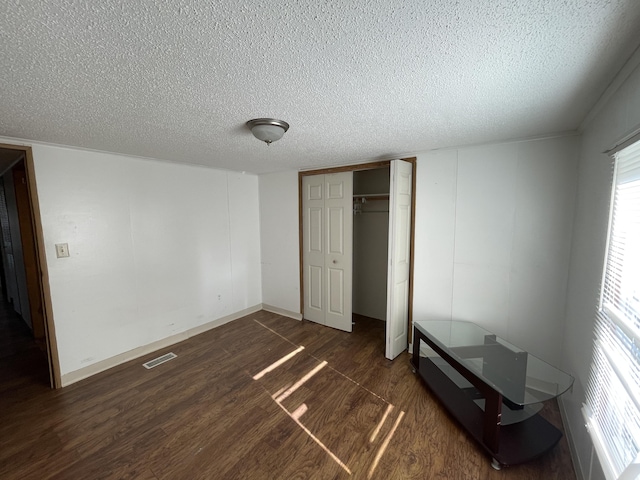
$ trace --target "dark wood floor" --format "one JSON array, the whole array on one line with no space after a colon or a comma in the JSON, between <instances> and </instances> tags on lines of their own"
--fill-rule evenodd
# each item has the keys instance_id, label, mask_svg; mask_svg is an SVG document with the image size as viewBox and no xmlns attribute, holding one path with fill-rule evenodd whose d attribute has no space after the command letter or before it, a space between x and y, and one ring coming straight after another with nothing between
<instances>
[{"instance_id":1,"label":"dark wood floor","mask_svg":"<svg viewBox=\"0 0 640 480\"><path fill-rule=\"evenodd\" d=\"M17 323L6 319L0 322L2 353L0 360L0 479L370 479L575 479L565 438L552 452L529 464L494 471L488 458L448 416L410 369L408 353L391 362L384 359L383 322L357 318L354 333L348 334L305 321L301 322L261 311L188 340L157 354L120 366L56 392L47 388L46 370L36 368L44 357L26 340ZM179 357L148 371L141 363L171 350ZM555 425L560 425L557 407L553 402L543 413ZM273 364L292 352L297 352L277 367Z\"/></svg>"}]
</instances>

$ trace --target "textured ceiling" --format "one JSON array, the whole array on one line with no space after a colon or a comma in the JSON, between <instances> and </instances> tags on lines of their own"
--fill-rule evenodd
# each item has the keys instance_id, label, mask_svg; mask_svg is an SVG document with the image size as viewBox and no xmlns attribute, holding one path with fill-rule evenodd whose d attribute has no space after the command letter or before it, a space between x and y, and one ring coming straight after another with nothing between
<instances>
[{"instance_id":1,"label":"textured ceiling","mask_svg":"<svg viewBox=\"0 0 640 480\"><path fill-rule=\"evenodd\" d=\"M640 3L636 0L340 0L224 0L220 1L168 0L77 0L35 1L3 0L0 9L0 135L257 173L359 162L400 156L435 148L517 138L575 130L611 80L640 42ZM252 137L244 122L255 117L280 117L292 126L282 139L268 147Z\"/></svg>"}]
</instances>

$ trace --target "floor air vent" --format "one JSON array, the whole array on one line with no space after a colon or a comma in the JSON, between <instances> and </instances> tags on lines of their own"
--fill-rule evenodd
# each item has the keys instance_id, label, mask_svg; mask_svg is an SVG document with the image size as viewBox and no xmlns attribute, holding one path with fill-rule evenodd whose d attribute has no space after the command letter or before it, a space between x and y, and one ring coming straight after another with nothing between
<instances>
[{"instance_id":1,"label":"floor air vent","mask_svg":"<svg viewBox=\"0 0 640 480\"><path fill-rule=\"evenodd\" d=\"M143 364L144 368L150 369L177 357L178 356L171 352L149 361Z\"/></svg>"}]
</instances>

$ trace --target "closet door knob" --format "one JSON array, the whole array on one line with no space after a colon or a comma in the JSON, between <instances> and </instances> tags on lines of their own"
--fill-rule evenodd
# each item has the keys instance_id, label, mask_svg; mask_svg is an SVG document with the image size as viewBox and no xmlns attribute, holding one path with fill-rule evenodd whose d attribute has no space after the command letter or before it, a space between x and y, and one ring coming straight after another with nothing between
<instances>
[{"instance_id":1,"label":"closet door knob","mask_svg":"<svg viewBox=\"0 0 640 480\"><path fill-rule=\"evenodd\" d=\"M337 261L335 259L331 262L334 264L337 264Z\"/></svg>"}]
</instances>

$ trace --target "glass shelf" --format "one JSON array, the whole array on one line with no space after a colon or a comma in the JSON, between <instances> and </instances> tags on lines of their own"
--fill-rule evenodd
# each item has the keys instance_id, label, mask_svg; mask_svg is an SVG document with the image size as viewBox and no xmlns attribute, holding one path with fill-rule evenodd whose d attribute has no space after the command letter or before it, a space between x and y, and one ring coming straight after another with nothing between
<instances>
[{"instance_id":1,"label":"glass shelf","mask_svg":"<svg viewBox=\"0 0 640 480\"><path fill-rule=\"evenodd\" d=\"M457 321L414 321L414 326L436 345L475 375L491 386L515 406L535 405L556 397L567 391L572 386L574 379L569 375L527 352L471 322ZM526 415L522 408L512 408L516 415ZM434 351L427 348L424 355L421 347L421 356L431 357L430 351L435 355ZM505 408L503 414L510 415ZM446 362L434 362L441 368L439 364ZM456 371L450 367L446 370ZM465 382L464 378L455 372Z\"/></svg>"}]
</instances>

